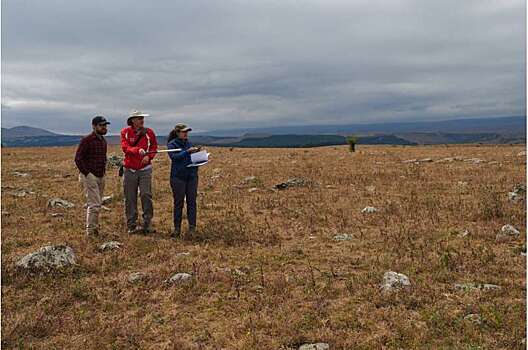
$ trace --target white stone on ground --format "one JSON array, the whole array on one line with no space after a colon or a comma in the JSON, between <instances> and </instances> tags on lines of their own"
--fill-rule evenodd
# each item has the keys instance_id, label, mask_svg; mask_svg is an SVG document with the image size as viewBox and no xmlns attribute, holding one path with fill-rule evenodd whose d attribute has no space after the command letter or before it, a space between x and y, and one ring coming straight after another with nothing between
<instances>
[{"instance_id":1,"label":"white stone on ground","mask_svg":"<svg viewBox=\"0 0 528 350\"><path fill-rule=\"evenodd\" d=\"M306 344L302 345L297 349L300 350L328 350L330 349L329 344L325 343L313 343L311 344Z\"/></svg>"},{"instance_id":2,"label":"white stone on ground","mask_svg":"<svg viewBox=\"0 0 528 350\"><path fill-rule=\"evenodd\" d=\"M501 233L509 235L517 236L520 235L520 232L511 225L509 224L505 224L501 229Z\"/></svg>"},{"instance_id":3,"label":"white stone on ground","mask_svg":"<svg viewBox=\"0 0 528 350\"><path fill-rule=\"evenodd\" d=\"M346 241L354 239L352 238L354 237L350 234L344 233L346 234L340 234L333 237L334 240L339 241Z\"/></svg>"},{"instance_id":4,"label":"white stone on ground","mask_svg":"<svg viewBox=\"0 0 528 350\"><path fill-rule=\"evenodd\" d=\"M405 275L397 272L389 271L384 274L383 278L383 282L381 286L382 291L386 292L404 288L410 287L411 284L409 278Z\"/></svg>"},{"instance_id":5,"label":"white stone on ground","mask_svg":"<svg viewBox=\"0 0 528 350\"><path fill-rule=\"evenodd\" d=\"M466 230L461 231L458 236L461 237L465 237L469 236L470 233L468 229L464 229Z\"/></svg>"},{"instance_id":6,"label":"white stone on ground","mask_svg":"<svg viewBox=\"0 0 528 350\"><path fill-rule=\"evenodd\" d=\"M130 274L129 273L128 280L130 283L135 283L148 280L149 278L150 280L150 275L149 273L139 272L135 272Z\"/></svg>"},{"instance_id":7,"label":"white stone on ground","mask_svg":"<svg viewBox=\"0 0 528 350\"><path fill-rule=\"evenodd\" d=\"M63 245L58 245L56 246L47 246L43 247L37 251L29 254L25 256L16 263L17 267L29 270L47 270L58 269L74 265L76 264L76 257L73 251L69 246Z\"/></svg>"},{"instance_id":8,"label":"white stone on ground","mask_svg":"<svg viewBox=\"0 0 528 350\"><path fill-rule=\"evenodd\" d=\"M188 282L190 282L192 279L192 275L188 273L177 273L172 276L169 279L165 280L165 283L174 284L182 284Z\"/></svg>"},{"instance_id":9,"label":"white stone on ground","mask_svg":"<svg viewBox=\"0 0 528 350\"><path fill-rule=\"evenodd\" d=\"M75 206L74 204L63 199L59 198L53 198L48 201L48 207L53 208L66 208L64 209L74 208Z\"/></svg>"},{"instance_id":10,"label":"white stone on ground","mask_svg":"<svg viewBox=\"0 0 528 350\"><path fill-rule=\"evenodd\" d=\"M377 212L377 209L374 207L368 206L364 208L363 208L361 212L364 213L373 213Z\"/></svg>"},{"instance_id":11,"label":"white stone on ground","mask_svg":"<svg viewBox=\"0 0 528 350\"><path fill-rule=\"evenodd\" d=\"M121 248L122 245L123 244L117 241L108 241L110 242L106 242L98 246L99 251L103 251L116 250Z\"/></svg>"}]
</instances>

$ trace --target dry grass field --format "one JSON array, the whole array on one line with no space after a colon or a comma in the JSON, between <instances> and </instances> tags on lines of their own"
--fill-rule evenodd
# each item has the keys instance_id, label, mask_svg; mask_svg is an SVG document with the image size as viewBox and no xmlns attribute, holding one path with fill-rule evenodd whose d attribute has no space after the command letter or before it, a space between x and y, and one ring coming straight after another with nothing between
<instances>
[{"instance_id":1,"label":"dry grass field","mask_svg":"<svg viewBox=\"0 0 528 350\"><path fill-rule=\"evenodd\" d=\"M102 215L102 229L109 236L94 240L84 236L83 197L73 161L75 147L2 150L2 349L296 349L304 343L326 342L334 349L523 349L526 341L526 264L522 252L526 252L526 196L512 202L507 196L516 184L525 184L526 158L518 155L524 146L475 146L361 147L353 154L344 146L306 149L243 149L211 148L212 162L201 168L198 207L198 238L174 241L167 238L172 226L172 198L168 178L169 161L167 155L159 155L154 165L155 234L151 236L128 236L125 232L121 187L116 168L109 168L106 193L116 196ZM14 267L17 259L48 244L66 244L73 248L79 264L58 272L30 274ZM409 276L411 288L385 293L380 288L385 271L395 271ZM455 283L492 283L502 287L497 290L457 290ZM171 286L163 282L177 272L193 273L192 283ZM496 236L504 224L511 224L521 232L520 237L497 241ZM273 186L295 176L307 180L307 185L274 191ZM49 209L46 202L56 196L75 203L74 209ZM102 253L96 250L98 243L114 239L124 243L120 250ZM127 280L132 272L147 272L152 278L132 284ZM480 158L482 162L460 160L437 162L446 157ZM412 158L431 158L433 162L402 163ZM34 192L18 198L11 194L22 189ZM367 205L379 209L374 213L361 213ZM333 237L345 233L352 239L339 241ZM108 153L120 154L119 148L112 146ZM25 178L14 171L29 173Z\"/></svg>"}]
</instances>

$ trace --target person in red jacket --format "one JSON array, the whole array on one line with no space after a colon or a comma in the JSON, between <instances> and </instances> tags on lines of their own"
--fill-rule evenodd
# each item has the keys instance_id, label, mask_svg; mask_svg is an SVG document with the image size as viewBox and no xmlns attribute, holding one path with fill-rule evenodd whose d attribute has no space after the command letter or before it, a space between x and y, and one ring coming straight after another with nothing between
<instances>
[{"instance_id":1,"label":"person in red jacket","mask_svg":"<svg viewBox=\"0 0 528 350\"><path fill-rule=\"evenodd\" d=\"M147 153L157 151L158 146L155 134L152 129L144 127L144 118L150 115L137 111L133 111L129 116L127 121L128 127L121 130L121 146L125 156L123 164L124 168L124 176L123 183L125 202L125 212L128 232L129 234L140 233L148 234L154 232L152 228L153 211L152 194L152 160L155 156L155 153ZM142 227L137 225L138 214L137 205L138 188L141 200L143 215L143 223Z\"/></svg>"}]
</instances>

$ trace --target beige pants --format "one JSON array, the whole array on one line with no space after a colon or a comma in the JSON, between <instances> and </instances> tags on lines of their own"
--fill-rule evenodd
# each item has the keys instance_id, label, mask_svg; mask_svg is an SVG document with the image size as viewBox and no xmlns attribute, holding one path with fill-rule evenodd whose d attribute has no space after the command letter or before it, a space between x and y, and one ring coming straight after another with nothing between
<instances>
[{"instance_id":1,"label":"beige pants","mask_svg":"<svg viewBox=\"0 0 528 350\"><path fill-rule=\"evenodd\" d=\"M104 189L105 184L104 177L97 177L90 173L86 176L82 174L79 174L79 178L83 185L87 202L86 229L86 234L93 234L97 233L99 226L99 214L102 204L102 200Z\"/></svg>"}]
</instances>

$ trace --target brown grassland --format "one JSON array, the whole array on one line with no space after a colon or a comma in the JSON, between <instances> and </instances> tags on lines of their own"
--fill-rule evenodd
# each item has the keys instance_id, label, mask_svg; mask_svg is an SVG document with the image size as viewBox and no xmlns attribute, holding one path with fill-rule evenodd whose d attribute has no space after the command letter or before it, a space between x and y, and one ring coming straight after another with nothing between
<instances>
[{"instance_id":1,"label":"brown grassland","mask_svg":"<svg viewBox=\"0 0 528 350\"><path fill-rule=\"evenodd\" d=\"M172 198L168 179L169 159L159 154L154 165L155 234L151 237L126 235L125 230L120 179L115 168L108 169L106 193L116 197L102 213L102 231L119 236L95 240L84 237L84 201L73 160L75 147L2 149L2 349L296 349L303 343L327 342L331 349L521 349L525 347L526 307L526 264L521 252L526 250L526 200L510 201L507 194L517 184L525 184L526 158L518 155L524 146L362 146L353 154L345 146L304 149L245 149L209 148L213 160L201 169L198 203L198 236L190 240L171 241L167 236L172 227ZM58 272L31 274L15 269L15 262L21 257L48 244L69 244L77 255L79 265ZM379 287L385 271L405 273L411 279L411 289L382 294ZM464 161L405 164L402 160L429 157L434 160L455 156L485 160L479 164ZM500 290L457 291L453 284L466 282L491 283L501 286ZM504 224L511 224L521 231L520 238L496 242L496 234ZM275 191L271 187L294 176L313 182L307 186ZM176 272L193 273L193 283L171 286L162 282ZM59 197L77 204L73 209L48 209L46 203L51 197ZM124 244L119 251L99 253L97 243L116 239ZM152 279L134 285L127 281L128 274L139 271L151 273ZM21 188L36 192L22 197L11 196L8 192ZM335 241L333 237L346 232L354 237L349 241ZM468 314L480 314L481 324L463 318ZM374 214L360 213L368 205L380 209ZM29 177L15 176L14 171L29 172ZM249 184L242 183L247 176L256 176ZM108 152L120 154L118 147L112 146ZM470 233L466 238L458 235L466 228ZM64 217L51 216L59 211Z\"/></svg>"}]
</instances>

